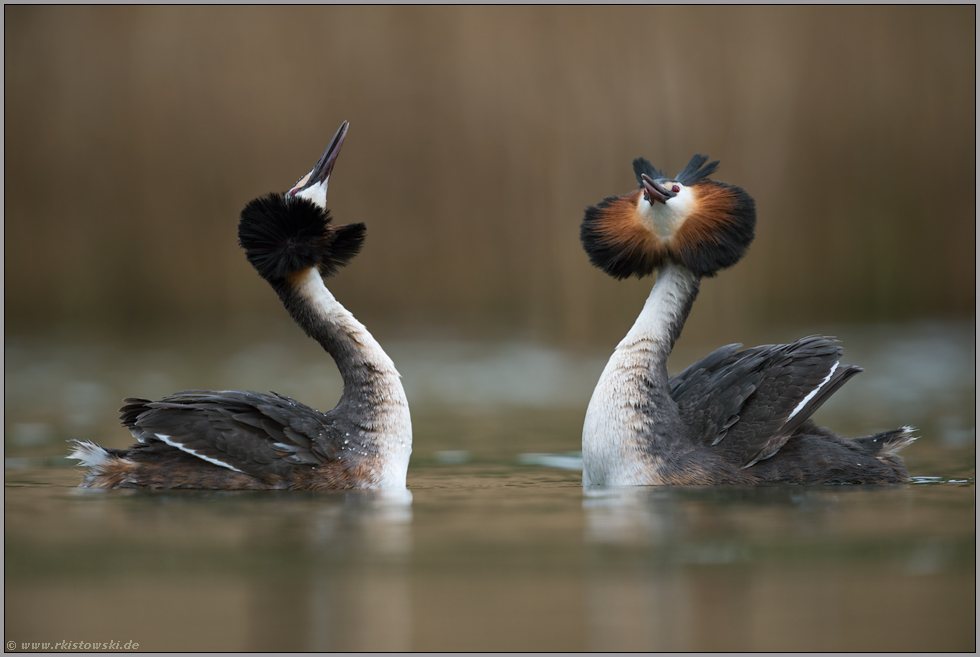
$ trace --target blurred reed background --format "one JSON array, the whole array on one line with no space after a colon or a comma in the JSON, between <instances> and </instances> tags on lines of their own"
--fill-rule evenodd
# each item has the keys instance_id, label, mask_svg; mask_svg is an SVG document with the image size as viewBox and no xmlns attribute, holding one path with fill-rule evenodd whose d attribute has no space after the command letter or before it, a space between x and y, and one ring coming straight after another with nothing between
<instances>
[{"instance_id":1,"label":"blurred reed background","mask_svg":"<svg viewBox=\"0 0 980 657\"><path fill-rule=\"evenodd\" d=\"M738 339L738 332L777 322L814 326L835 322L965 318L975 315L975 6L867 7L47 7L5 6L5 330L24 333L59 324L122 332L190 322L227 327L270 315L288 322L274 295L249 267L235 241L238 212L254 195L287 188L314 163L342 120L351 120L351 131L332 180L329 203L338 223L366 221L369 233L363 254L329 284L339 299L381 337L431 332L522 337L562 344L615 344L635 317L653 281L616 282L590 266L577 238L584 207L635 187L630 161L641 154L673 174L697 151L723 160L718 179L744 186L757 199L758 237L743 262L706 284L688 327L695 334L717 330L723 342Z\"/></svg>"}]
</instances>

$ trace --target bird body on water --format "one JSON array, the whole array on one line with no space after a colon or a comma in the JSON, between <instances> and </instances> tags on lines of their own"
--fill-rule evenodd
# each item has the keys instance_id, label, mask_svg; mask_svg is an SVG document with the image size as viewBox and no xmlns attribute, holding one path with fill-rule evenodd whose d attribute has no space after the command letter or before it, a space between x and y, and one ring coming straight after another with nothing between
<instances>
[{"instance_id":1,"label":"bird body on water","mask_svg":"<svg viewBox=\"0 0 980 657\"><path fill-rule=\"evenodd\" d=\"M640 188L629 194L608 198L586 210L580 237L592 263L616 279L657 273L657 280L638 318L609 359L590 400L583 429L583 486L803 483L883 483L908 481L909 475L896 451L915 440L909 427L849 440L815 424L810 416L861 368L841 364L842 351L834 339L812 336L787 345L765 345L739 351L740 344L722 347L670 378L666 363L700 289L700 280L740 261L753 238L756 222L755 201L741 188L709 179L719 164L697 154L675 179L666 176L641 157L633 162Z\"/></svg>"},{"instance_id":2,"label":"bird body on water","mask_svg":"<svg viewBox=\"0 0 980 657\"><path fill-rule=\"evenodd\" d=\"M407 399L396 366L365 327L335 299L323 282L356 255L364 242L364 223L333 226L325 203L329 178L349 127L345 121L314 168L285 194L272 194L252 200L240 213L239 240L249 262L274 289L293 320L334 358L345 384L338 406L323 413L277 393L186 390L157 401L133 398L124 400L120 420L139 442L128 449L108 449L87 441L76 441L73 455L87 470L82 487L111 488L286 489L405 488L407 468L412 447L412 429Z\"/></svg>"}]
</instances>

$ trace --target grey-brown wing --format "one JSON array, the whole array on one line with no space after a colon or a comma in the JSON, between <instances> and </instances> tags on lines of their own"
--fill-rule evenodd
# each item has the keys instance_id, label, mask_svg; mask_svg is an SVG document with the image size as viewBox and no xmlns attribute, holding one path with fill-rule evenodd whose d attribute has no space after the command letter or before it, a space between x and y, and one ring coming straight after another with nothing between
<instances>
[{"instance_id":1,"label":"grey-brown wing","mask_svg":"<svg viewBox=\"0 0 980 657\"><path fill-rule=\"evenodd\" d=\"M318 465L333 457L330 447L334 440L332 428L328 416L283 395L238 391L201 391L191 390L177 393L158 401L139 399L126 399L121 410L121 421L141 443L160 441L212 463L255 476L284 475L299 465Z\"/></svg>"},{"instance_id":2,"label":"grey-brown wing","mask_svg":"<svg viewBox=\"0 0 980 657\"><path fill-rule=\"evenodd\" d=\"M807 419L860 368L840 364L841 350L834 339L811 336L788 345L765 345L737 352L738 345L729 345L713 352L671 379L671 394L685 420L705 442L730 453L745 467L775 454Z\"/></svg>"}]
</instances>

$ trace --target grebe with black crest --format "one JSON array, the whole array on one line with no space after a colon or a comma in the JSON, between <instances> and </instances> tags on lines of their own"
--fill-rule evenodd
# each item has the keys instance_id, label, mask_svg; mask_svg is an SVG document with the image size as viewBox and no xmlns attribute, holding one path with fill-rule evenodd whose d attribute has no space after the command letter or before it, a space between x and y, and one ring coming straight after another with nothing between
<instances>
[{"instance_id":1,"label":"grebe with black crest","mask_svg":"<svg viewBox=\"0 0 980 657\"><path fill-rule=\"evenodd\" d=\"M366 229L363 223L334 226L326 206L327 185L350 125L344 121L315 167L284 194L276 193L254 199L241 211L238 233L248 261L273 288L294 321L332 356L344 380L343 394L335 408L323 413L277 393L188 390L157 400L125 398L120 420L139 442L127 449L108 449L88 441L76 441L72 456L88 469L81 486L96 488L288 489L404 489L412 444L412 427L407 399L396 366L365 327L335 299L322 280L347 264L361 250Z\"/></svg>"}]
</instances>

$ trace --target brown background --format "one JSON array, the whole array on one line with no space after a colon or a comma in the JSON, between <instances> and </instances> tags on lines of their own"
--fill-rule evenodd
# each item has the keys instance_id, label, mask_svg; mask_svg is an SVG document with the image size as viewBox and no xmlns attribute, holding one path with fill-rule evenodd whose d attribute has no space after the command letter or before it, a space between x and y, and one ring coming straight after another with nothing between
<instances>
[{"instance_id":1,"label":"brown background","mask_svg":"<svg viewBox=\"0 0 980 657\"><path fill-rule=\"evenodd\" d=\"M760 208L757 238L744 261L705 285L692 323L732 331L776 322L819 326L827 322L973 316L975 309L975 7L237 7L5 7L5 13L5 327L17 331L67 323L127 329L185 321L229 323L282 312L274 296L250 269L236 243L237 213L252 196L286 188L313 164L342 120L351 120L351 131L332 180L329 203L338 222L366 221L369 235L362 255L330 285L339 298L377 332L409 334L439 326L466 333L494 332L577 344L616 340L636 315L651 281L616 282L591 267L577 239L583 207L636 186L629 162L641 154L673 174L697 151L723 160L717 178L749 189Z\"/></svg>"}]
</instances>

